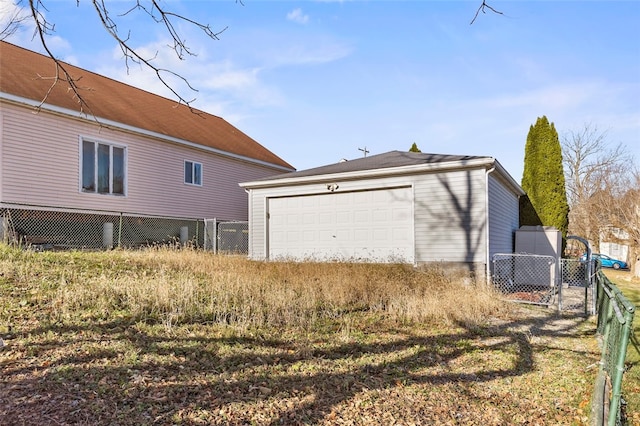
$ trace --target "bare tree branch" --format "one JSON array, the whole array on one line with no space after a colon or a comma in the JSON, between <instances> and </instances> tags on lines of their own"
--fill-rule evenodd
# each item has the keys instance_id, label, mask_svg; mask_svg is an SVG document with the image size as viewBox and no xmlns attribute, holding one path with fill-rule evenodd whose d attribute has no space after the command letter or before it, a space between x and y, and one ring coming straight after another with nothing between
<instances>
[{"instance_id":1,"label":"bare tree branch","mask_svg":"<svg viewBox=\"0 0 640 426\"><path fill-rule=\"evenodd\" d=\"M130 32L124 37L120 35L116 22L111 17L104 0L92 0L95 10L105 29L117 42L125 58L126 67L129 71L129 61L139 65L143 65L153 71L160 82L182 103L190 107L195 98L188 100L184 97L171 85L165 76L173 76L178 78L190 89L197 93L197 90L181 75L168 69L156 66L153 62L157 54L150 58L144 57L129 44ZM178 59L185 60L185 54L195 56L186 43L184 39L176 29L174 20L183 21L197 27L208 37L214 40L219 40L219 35L227 29L225 28L215 33L208 24L202 24L194 20L167 10L155 0L150 0L150 7L143 5L140 0L136 0L135 4L121 16L127 15L137 10L143 11L157 23L162 23L172 39L173 46L169 46L175 53Z\"/></svg>"},{"instance_id":2,"label":"bare tree branch","mask_svg":"<svg viewBox=\"0 0 640 426\"><path fill-rule=\"evenodd\" d=\"M613 147L608 144L606 131L600 132L596 126L586 123L583 128L577 132L571 131L562 138L562 151L568 199L571 207L594 195L598 191L603 190L606 184L614 184L610 181L623 175L624 168L631 160L630 155L626 153L626 149L621 143Z\"/></svg>"},{"instance_id":3,"label":"bare tree branch","mask_svg":"<svg viewBox=\"0 0 640 426\"><path fill-rule=\"evenodd\" d=\"M486 3L486 0L483 0L482 3L477 10L475 14L473 19L471 20L470 25L472 25L476 20L480 12L481 12L485 15L487 9L488 9L492 12L503 16L503 12L501 12L495 9Z\"/></svg>"},{"instance_id":4,"label":"bare tree branch","mask_svg":"<svg viewBox=\"0 0 640 426\"><path fill-rule=\"evenodd\" d=\"M34 25L34 37L39 39L46 53L54 62L56 70L53 76L48 77L38 76L42 79L52 79L52 84L37 109L40 109L59 82L65 82L80 106L81 113L91 112L88 104L81 91L89 89L78 86L79 80L72 77L64 63L57 58L47 43L47 37L55 33L55 24L46 18L46 0L28 0L27 14L20 7L21 0L15 4L16 12L5 22L0 22L0 39L4 39L14 33L26 20L32 20ZM131 62L154 72L158 80L177 98L178 102L184 104L195 112L191 105L196 99L188 99L171 83L174 77L190 90L198 92L185 77L169 69L159 66L154 62L158 56L158 52L151 56L145 56L132 45L130 29L125 33L121 32L118 26L118 18L111 15L105 0L91 0L97 15L107 33L115 40L123 55L128 74ZM171 42L167 47L173 51L179 60L184 60L188 56L197 56L187 44L185 39L178 29L178 23L183 22L197 28L210 39L217 40L226 27L219 31L214 31L210 25L201 23L196 20L172 11L160 0L130 0L132 4L119 18L140 10L156 23L162 25L169 35ZM76 0L76 6L80 6L80 0ZM243 4L241 0L235 2Z\"/></svg>"},{"instance_id":5,"label":"bare tree branch","mask_svg":"<svg viewBox=\"0 0 640 426\"><path fill-rule=\"evenodd\" d=\"M4 40L14 34L22 25L26 21L30 18L30 15L24 12L19 6L19 4L14 4L4 3L4 10L0 10L0 17L5 17L0 22L0 40Z\"/></svg>"},{"instance_id":6,"label":"bare tree branch","mask_svg":"<svg viewBox=\"0 0 640 426\"><path fill-rule=\"evenodd\" d=\"M190 108L195 99L186 99L172 84L170 80L173 76L181 81L192 91L198 92L182 75L168 69L157 66L154 62L158 56L158 52L153 56L145 57L131 45L131 31L127 31L125 35L120 32L116 20L109 14L109 8L104 0L91 0L97 15L106 31L117 43L123 54L128 74L130 67L130 62L152 70L160 82L181 102ZM217 40L226 27L219 31L214 31L210 25L201 23L196 20L169 10L165 4L158 0L129 0L133 4L120 17L139 11L143 12L155 22L162 25L171 38L172 45L168 46L176 55L179 60L184 60L186 56L197 56L190 48L176 26L181 21L197 28L210 39ZM81 112L89 110L89 106L82 95L81 89L62 63L49 48L45 37L55 32L55 25L47 19L41 10L46 10L43 0L28 0L30 13L35 25L35 32L34 37L39 37L44 49L54 62L56 66L55 76L50 77L53 81L52 85L39 106L42 106L53 89L60 80L66 82L80 106ZM29 19L28 14L20 15L20 9L16 7L16 13L5 23L0 23L0 39L4 39L15 32L25 20ZM483 0L476 12L471 24L475 22L480 12L484 13L488 10L497 14L502 14ZM236 0L236 3L244 4L242 0ZM80 0L76 0L76 6L80 5ZM17 7L23 0L17 0Z\"/></svg>"},{"instance_id":7,"label":"bare tree branch","mask_svg":"<svg viewBox=\"0 0 640 426\"><path fill-rule=\"evenodd\" d=\"M43 47L47 53L52 59L55 65L55 75L52 77L46 77L38 76L42 79L51 79L52 83L45 95L36 109L40 110L50 94L58 83L62 81L67 84L73 95L74 99L76 99L80 106L80 112L85 114L85 110L95 117L95 115L91 113L91 109L80 93L81 90L88 90L88 88L81 88L78 84L79 79L74 79L67 70L65 66L53 53L49 48L45 36L51 34L54 30L54 25L47 20L40 9L46 10L41 0L29 0L29 5L31 13L35 26L35 30L34 37L39 37Z\"/></svg>"},{"instance_id":8,"label":"bare tree branch","mask_svg":"<svg viewBox=\"0 0 640 426\"><path fill-rule=\"evenodd\" d=\"M157 23L162 23L173 39L174 45L172 48L180 59L184 59L184 53L195 56L189 49L175 28L172 19L186 22L200 29L206 35L210 38L215 40L219 40L219 35L227 29L227 27L215 33L208 24L202 24L194 20L167 10L161 6L156 0L151 0L151 9L144 6L137 0L135 5L128 11L123 14L124 16L137 9L142 10L152 18Z\"/></svg>"},{"instance_id":9,"label":"bare tree branch","mask_svg":"<svg viewBox=\"0 0 640 426\"><path fill-rule=\"evenodd\" d=\"M154 57L149 58L145 58L129 45L129 40L130 34L125 37L121 37L118 32L117 25L111 18L103 0L92 0L95 10L107 32L117 41L119 47L124 55L127 72L129 71L129 61L140 65L141 64L151 69L156 75L159 81L177 97L180 103L189 105L196 99L187 100L174 89L165 78L165 74L173 75L182 80L191 90L196 91L185 78L176 73L169 70L155 66L152 62L157 56L157 52ZM180 51L176 50L178 57L182 59ZM179 45L180 40L174 42ZM175 34L172 35L175 41Z\"/></svg>"}]
</instances>

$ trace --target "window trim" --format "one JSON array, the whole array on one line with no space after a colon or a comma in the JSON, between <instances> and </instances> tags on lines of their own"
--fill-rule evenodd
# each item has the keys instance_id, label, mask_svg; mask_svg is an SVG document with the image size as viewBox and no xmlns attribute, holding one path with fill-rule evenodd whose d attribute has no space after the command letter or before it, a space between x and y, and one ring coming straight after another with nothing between
<instances>
[{"instance_id":1,"label":"window trim","mask_svg":"<svg viewBox=\"0 0 640 426\"><path fill-rule=\"evenodd\" d=\"M102 196L127 197L128 193L128 145L104 140L91 137L79 136L79 165L78 169L79 185L78 189L81 194L97 195ZM99 171L97 149L99 145L105 145L109 147L109 192L98 192L98 173ZM83 148L84 142L94 143L94 177L95 191L84 190L83 183L84 152ZM114 169L113 158L113 148L118 148L123 150L123 180L122 184L123 188L123 193L113 193L113 173Z\"/></svg>"},{"instance_id":2,"label":"window trim","mask_svg":"<svg viewBox=\"0 0 640 426\"><path fill-rule=\"evenodd\" d=\"M203 186L203 166L201 162L190 160L185 159L183 163L184 167L183 168L183 182L185 185L201 187ZM192 182L188 182L186 173L188 169L188 163L192 164L191 165L191 178ZM199 165L199 182L195 183L193 182L196 175L196 170Z\"/></svg>"}]
</instances>

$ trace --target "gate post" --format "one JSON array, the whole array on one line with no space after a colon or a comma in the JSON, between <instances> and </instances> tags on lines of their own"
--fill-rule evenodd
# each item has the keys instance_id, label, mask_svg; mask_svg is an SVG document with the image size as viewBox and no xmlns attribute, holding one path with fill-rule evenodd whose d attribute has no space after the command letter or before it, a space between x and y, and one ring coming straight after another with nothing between
<instances>
[{"instance_id":1,"label":"gate post","mask_svg":"<svg viewBox=\"0 0 640 426\"><path fill-rule=\"evenodd\" d=\"M594 285L592 275L592 253L589 242L585 239L581 237L575 236L567 236L565 240L573 239L578 241L585 245L587 253L586 260L586 270L585 293L584 298L585 314L587 315L590 313L593 315L596 314L597 306L596 308L597 294L597 286ZM592 290L592 302L591 311L589 313L588 294L589 288L593 289Z\"/></svg>"},{"instance_id":2,"label":"gate post","mask_svg":"<svg viewBox=\"0 0 640 426\"><path fill-rule=\"evenodd\" d=\"M214 231L213 235L214 249L214 254L217 254L218 248L218 228L219 222L218 224L217 218L214 218Z\"/></svg>"}]
</instances>

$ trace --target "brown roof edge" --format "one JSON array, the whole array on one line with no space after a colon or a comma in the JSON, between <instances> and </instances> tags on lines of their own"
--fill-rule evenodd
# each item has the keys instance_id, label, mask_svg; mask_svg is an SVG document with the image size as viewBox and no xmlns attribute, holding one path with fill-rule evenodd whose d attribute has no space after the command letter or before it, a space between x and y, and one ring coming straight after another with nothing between
<instances>
[{"instance_id":1,"label":"brown roof edge","mask_svg":"<svg viewBox=\"0 0 640 426\"><path fill-rule=\"evenodd\" d=\"M226 153L291 170L295 168L249 136L222 118L112 79L63 62L64 66L77 82L89 110L84 112L100 121L105 120L191 143ZM53 60L49 57L0 40L0 91L24 99L39 103L46 97L46 102L43 107L50 105L59 109L78 113L77 118L82 113L81 106L66 82L61 81L54 85L51 77L55 76L56 69Z\"/></svg>"}]
</instances>

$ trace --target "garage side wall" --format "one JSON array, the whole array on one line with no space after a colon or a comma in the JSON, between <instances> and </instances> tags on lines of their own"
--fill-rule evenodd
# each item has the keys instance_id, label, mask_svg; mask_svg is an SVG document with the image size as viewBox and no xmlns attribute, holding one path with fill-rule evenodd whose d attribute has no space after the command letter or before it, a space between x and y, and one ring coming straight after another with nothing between
<instances>
[{"instance_id":1,"label":"garage side wall","mask_svg":"<svg viewBox=\"0 0 640 426\"><path fill-rule=\"evenodd\" d=\"M266 196L265 190L257 189L253 189L249 191L249 249L249 258L255 260L262 260L266 259Z\"/></svg>"},{"instance_id":2,"label":"garage side wall","mask_svg":"<svg viewBox=\"0 0 640 426\"><path fill-rule=\"evenodd\" d=\"M486 178L484 169L445 172L422 175L415 181L415 227L416 263L452 262L474 270L486 263Z\"/></svg>"},{"instance_id":3,"label":"garage side wall","mask_svg":"<svg viewBox=\"0 0 640 426\"><path fill-rule=\"evenodd\" d=\"M489 259L490 261L495 253L512 253L514 249L514 236L519 227L519 205L518 196L505 185L505 183L494 174L489 174Z\"/></svg>"}]
</instances>

